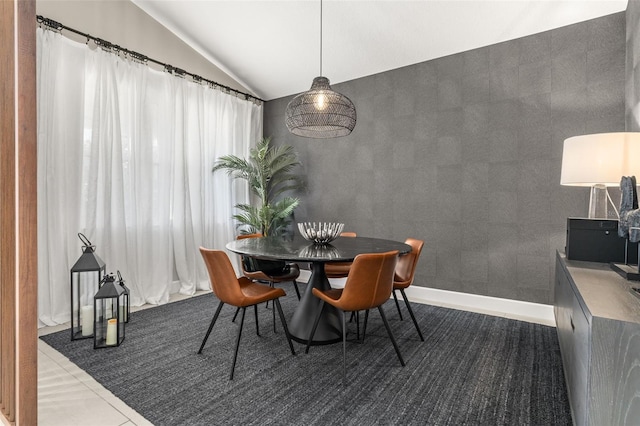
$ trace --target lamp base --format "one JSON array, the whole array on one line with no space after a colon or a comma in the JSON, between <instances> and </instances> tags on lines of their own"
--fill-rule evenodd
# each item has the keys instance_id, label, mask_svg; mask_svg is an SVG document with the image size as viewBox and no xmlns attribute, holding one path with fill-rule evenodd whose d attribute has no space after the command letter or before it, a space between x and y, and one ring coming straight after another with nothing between
<instances>
[{"instance_id":1,"label":"lamp base","mask_svg":"<svg viewBox=\"0 0 640 426\"><path fill-rule=\"evenodd\" d=\"M591 186L588 218L591 219L611 219L609 218L617 219L617 217L610 217L608 208L609 200L608 191L606 186L602 184L596 184L596 185Z\"/></svg>"}]
</instances>

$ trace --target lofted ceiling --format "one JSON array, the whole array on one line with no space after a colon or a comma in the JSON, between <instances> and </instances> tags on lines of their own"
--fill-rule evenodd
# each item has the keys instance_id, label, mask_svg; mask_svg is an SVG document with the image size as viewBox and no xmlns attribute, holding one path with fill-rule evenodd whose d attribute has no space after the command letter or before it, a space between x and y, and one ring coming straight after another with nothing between
<instances>
[{"instance_id":1,"label":"lofted ceiling","mask_svg":"<svg viewBox=\"0 0 640 426\"><path fill-rule=\"evenodd\" d=\"M627 0L413 0L409 1L375 0L324 0L322 7L322 74L330 79L333 84L528 35L626 10ZM320 0L209 0L131 0L139 7L258 97L269 100L299 93L308 89L314 77L320 75Z\"/></svg>"}]
</instances>

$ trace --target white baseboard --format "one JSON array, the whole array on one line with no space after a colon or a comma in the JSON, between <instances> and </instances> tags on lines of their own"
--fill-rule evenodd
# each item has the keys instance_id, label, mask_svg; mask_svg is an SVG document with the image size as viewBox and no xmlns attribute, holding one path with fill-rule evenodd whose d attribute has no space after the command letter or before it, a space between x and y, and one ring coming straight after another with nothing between
<instances>
[{"instance_id":1,"label":"white baseboard","mask_svg":"<svg viewBox=\"0 0 640 426\"><path fill-rule=\"evenodd\" d=\"M503 317L556 327L553 306L522 301L451 291L415 286L411 286L405 290L408 298L412 301L433 305Z\"/></svg>"},{"instance_id":2,"label":"white baseboard","mask_svg":"<svg viewBox=\"0 0 640 426\"><path fill-rule=\"evenodd\" d=\"M415 286L410 286L406 291L407 297L413 302L426 304L508 318L556 327L553 306L528 302L459 292ZM331 285L337 287L343 287L346 279L330 279ZM310 276L310 271L301 270L300 281L305 283Z\"/></svg>"}]
</instances>

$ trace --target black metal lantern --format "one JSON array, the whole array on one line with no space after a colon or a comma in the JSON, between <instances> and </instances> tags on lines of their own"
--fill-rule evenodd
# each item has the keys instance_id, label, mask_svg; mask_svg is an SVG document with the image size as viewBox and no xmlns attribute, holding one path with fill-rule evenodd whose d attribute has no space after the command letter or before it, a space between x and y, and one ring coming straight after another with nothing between
<instances>
[{"instance_id":1,"label":"black metal lantern","mask_svg":"<svg viewBox=\"0 0 640 426\"><path fill-rule=\"evenodd\" d=\"M123 296L122 316L125 323L129 323L130 313L130 292L128 288L125 284L125 282L121 275L120 271L117 271L117 283L122 287L124 291Z\"/></svg>"},{"instance_id":2,"label":"black metal lantern","mask_svg":"<svg viewBox=\"0 0 640 426\"><path fill-rule=\"evenodd\" d=\"M105 263L95 253L95 247L91 243L81 232L77 234L83 244L82 249L83 253L70 270L71 314L71 340L90 338L94 336L94 304L93 299L99 288L102 280L105 274Z\"/></svg>"},{"instance_id":3,"label":"black metal lantern","mask_svg":"<svg viewBox=\"0 0 640 426\"><path fill-rule=\"evenodd\" d=\"M94 297L94 349L119 346L125 338L124 303L124 290L120 285L115 282L115 278L113 274L109 274L104 277L100 288Z\"/></svg>"}]
</instances>

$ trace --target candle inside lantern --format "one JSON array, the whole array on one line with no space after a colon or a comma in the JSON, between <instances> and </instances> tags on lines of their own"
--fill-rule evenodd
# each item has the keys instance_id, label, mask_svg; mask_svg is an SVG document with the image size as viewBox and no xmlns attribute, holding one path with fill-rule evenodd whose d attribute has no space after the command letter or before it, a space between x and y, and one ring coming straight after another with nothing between
<instances>
[{"instance_id":1,"label":"candle inside lantern","mask_svg":"<svg viewBox=\"0 0 640 426\"><path fill-rule=\"evenodd\" d=\"M106 344L109 345L116 345L117 341L117 319L113 318L108 320L106 336Z\"/></svg>"},{"instance_id":2,"label":"candle inside lantern","mask_svg":"<svg viewBox=\"0 0 640 426\"><path fill-rule=\"evenodd\" d=\"M94 318L94 313L93 306L89 305L81 306L81 324L82 336L87 337L85 336L90 336L93 334Z\"/></svg>"},{"instance_id":3,"label":"candle inside lantern","mask_svg":"<svg viewBox=\"0 0 640 426\"><path fill-rule=\"evenodd\" d=\"M111 318L113 317L112 304L111 300L107 300L105 304L106 304L105 314L107 319Z\"/></svg>"}]
</instances>

